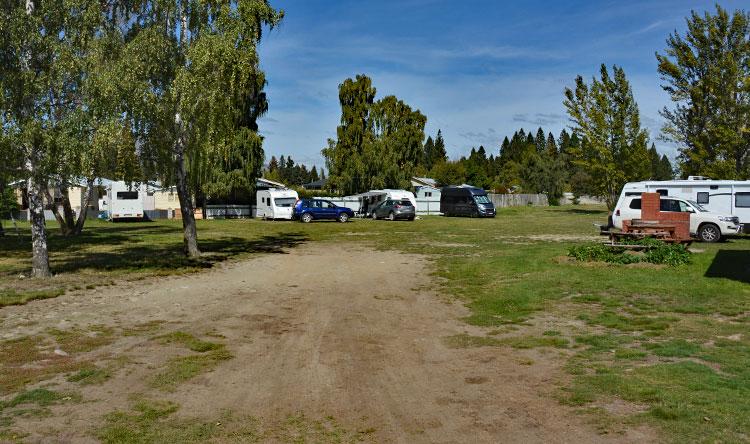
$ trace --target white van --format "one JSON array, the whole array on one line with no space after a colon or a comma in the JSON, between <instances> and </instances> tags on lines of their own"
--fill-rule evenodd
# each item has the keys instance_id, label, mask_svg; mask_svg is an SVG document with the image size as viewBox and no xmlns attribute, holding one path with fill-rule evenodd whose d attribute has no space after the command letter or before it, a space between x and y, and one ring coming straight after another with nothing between
<instances>
[{"instance_id":1,"label":"white van","mask_svg":"<svg viewBox=\"0 0 750 444\"><path fill-rule=\"evenodd\" d=\"M661 197L660 202L660 212L685 212L690 213L690 233L705 242L718 242L724 237L738 234L740 230L740 224L737 216L725 216L711 212L694 201L668 197ZM620 198L612 215L612 220L614 227L623 229L623 220L641 219L641 195L629 194Z\"/></svg>"},{"instance_id":2,"label":"white van","mask_svg":"<svg viewBox=\"0 0 750 444\"><path fill-rule=\"evenodd\" d=\"M286 219L291 220L294 206L299 198L297 191L286 189L278 189L272 188L270 189L257 191L256 196L256 217L264 219Z\"/></svg>"},{"instance_id":3,"label":"white van","mask_svg":"<svg viewBox=\"0 0 750 444\"><path fill-rule=\"evenodd\" d=\"M743 224L746 231L750 230L750 181L711 180L701 176L691 176L685 180L632 182L625 184L621 193L620 200L629 195L639 195L643 192L657 192L663 196L675 197L690 201L694 201L710 212L726 215L737 216L741 224Z\"/></svg>"},{"instance_id":4,"label":"white van","mask_svg":"<svg viewBox=\"0 0 750 444\"><path fill-rule=\"evenodd\" d=\"M143 220L145 212L144 209L142 187L138 184L131 184L129 185L122 181L116 181L109 184L106 188L106 196L102 200L103 208L106 209L109 220L114 221L128 219L132 220L135 219Z\"/></svg>"}]
</instances>

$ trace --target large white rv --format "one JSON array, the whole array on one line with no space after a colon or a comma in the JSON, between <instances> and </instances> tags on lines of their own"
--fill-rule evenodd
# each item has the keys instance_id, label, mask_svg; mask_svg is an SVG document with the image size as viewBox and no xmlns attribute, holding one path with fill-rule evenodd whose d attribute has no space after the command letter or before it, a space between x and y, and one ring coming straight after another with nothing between
<instances>
[{"instance_id":1,"label":"large white rv","mask_svg":"<svg viewBox=\"0 0 750 444\"><path fill-rule=\"evenodd\" d=\"M145 212L144 207L142 186L135 184L129 185L122 181L112 182L106 187L106 196L101 200L102 208L107 211L108 220L114 221L128 219L132 220L134 219L143 220Z\"/></svg>"},{"instance_id":2,"label":"large white rv","mask_svg":"<svg viewBox=\"0 0 750 444\"><path fill-rule=\"evenodd\" d=\"M712 180L699 176L691 176L685 180L661 181L648 181L627 183L623 188L620 198L620 202L627 196L635 195L645 192L657 192L661 195L680 198L696 202L711 212L720 214L737 216L746 230L750 229L750 181Z\"/></svg>"},{"instance_id":3,"label":"large white rv","mask_svg":"<svg viewBox=\"0 0 750 444\"><path fill-rule=\"evenodd\" d=\"M292 214L294 206L299 197L296 191L288 189L283 189L270 188L270 189L257 191L256 196L256 217L264 219L292 219Z\"/></svg>"}]
</instances>

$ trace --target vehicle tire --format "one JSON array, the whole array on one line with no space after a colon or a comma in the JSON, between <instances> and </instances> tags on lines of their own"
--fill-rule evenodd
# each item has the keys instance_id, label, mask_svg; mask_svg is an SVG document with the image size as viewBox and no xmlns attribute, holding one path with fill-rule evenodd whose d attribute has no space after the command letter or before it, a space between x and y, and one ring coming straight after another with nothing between
<instances>
[{"instance_id":1,"label":"vehicle tire","mask_svg":"<svg viewBox=\"0 0 750 444\"><path fill-rule=\"evenodd\" d=\"M410 221L414 221L415 220L415 216L410 216L408 220Z\"/></svg>"},{"instance_id":2,"label":"vehicle tire","mask_svg":"<svg viewBox=\"0 0 750 444\"><path fill-rule=\"evenodd\" d=\"M342 223L344 223L348 221L349 219L349 217L347 213L341 213L338 218L338 221Z\"/></svg>"},{"instance_id":3,"label":"vehicle tire","mask_svg":"<svg viewBox=\"0 0 750 444\"><path fill-rule=\"evenodd\" d=\"M373 220L377 220L378 218L376 212L373 212L371 215L371 216Z\"/></svg>"},{"instance_id":4,"label":"vehicle tire","mask_svg":"<svg viewBox=\"0 0 750 444\"><path fill-rule=\"evenodd\" d=\"M309 213L306 213L301 216L301 221L304 223L309 223L313 220L313 216Z\"/></svg>"},{"instance_id":5,"label":"vehicle tire","mask_svg":"<svg viewBox=\"0 0 750 444\"><path fill-rule=\"evenodd\" d=\"M708 223L701 226L698 231L698 236L701 241L709 243L717 242L721 240L721 232L718 226L714 224Z\"/></svg>"},{"instance_id":6,"label":"vehicle tire","mask_svg":"<svg viewBox=\"0 0 750 444\"><path fill-rule=\"evenodd\" d=\"M391 211L386 218L390 221L394 221L395 219L395 213Z\"/></svg>"}]
</instances>

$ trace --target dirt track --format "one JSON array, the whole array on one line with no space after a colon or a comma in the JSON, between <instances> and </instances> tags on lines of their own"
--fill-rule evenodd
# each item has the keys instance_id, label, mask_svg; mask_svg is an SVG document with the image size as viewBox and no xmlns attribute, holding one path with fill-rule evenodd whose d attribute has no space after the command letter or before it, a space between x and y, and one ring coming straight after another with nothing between
<instances>
[{"instance_id":1,"label":"dirt track","mask_svg":"<svg viewBox=\"0 0 750 444\"><path fill-rule=\"evenodd\" d=\"M158 397L178 403L180 417L213 418L223 410L272 422L300 412L311 418L333 417L344 428L369 431L363 438L378 442L557 442L648 441L654 438L647 431L633 430L622 436L601 435L580 415L558 403L553 396L563 375L556 352L518 351L503 347L456 349L446 347L443 338L463 332L477 333L459 319L468 313L460 304L445 303L429 289L429 265L424 258L391 252L377 252L356 244L344 246L318 244L300 246L283 254L271 254L199 274L124 285L0 310L3 337L15 337L37 333L49 327L66 328L101 324L126 328L149 321L165 321L163 329L219 336L234 358ZM55 406L51 417L19 419L18 425L28 429L33 440L89 441L90 431L108 410L128 408L128 394L150 392L144 380L165 361L164 349L145 334L122 337L95 352L98 360L127 356L130 363L104 384L77 388L88 402L78 405Z\"/></svg>"}]
</instances>

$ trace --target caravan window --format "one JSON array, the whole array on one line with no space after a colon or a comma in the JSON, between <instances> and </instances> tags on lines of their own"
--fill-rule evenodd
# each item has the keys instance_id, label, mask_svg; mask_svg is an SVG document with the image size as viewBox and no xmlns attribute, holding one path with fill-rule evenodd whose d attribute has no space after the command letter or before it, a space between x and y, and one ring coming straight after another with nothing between
<instances>
[{"instance_id":1,"label":"caravan window","mask_svg":"<svg viewBox=\"0 0 750 444\"><path fill-rule=\"evenodd\" d=\"M656 192L660 194L662 196L668 196L669 194L667 189L657 189Z\"/></svg>"},{"instance_id":2,"label":"caravan window","mask_svg":"<svg viewBox=\"0 0 750 444\"><path fill-rule=\"evenodd\" d=\"M741 208L750 208L750 192L743 192L741 193L736 193L735 196L735 206Z\"/></svg>"},{"instance_id":3,"label":"caravan window","mask_svg":"<svg viewBox=\"0 0 750 444\"><path fill-rule=\"evenodd\" d=\"M698 204L708 204L709 202L709 193L707 192L698 192L697 194L697 198L696 200Z\"/></svg>"},{"instance_id":4,"label":"caravan window","mask_svg":"<svg viewBox=\"0 0 750 444\"><path fill-rule=\"evenodd\" d=\"M129 191L127 192L118 192L116 193L117 199L124 200L137 200L138 198L138 192L136 191Z\"/></svg>"},{"instance_id":5,"label":"caravan window","mask_svg":"<svg viewBox=\"0 0 750 444\"><path fill-rule=\"evenodd\" d=\"M630 203L629 208L632 209L638 209L638 210L642 209L642 201L639 197L638 199L633 199Z\"/></svg>"},{"instance_id":6,"label":"caravan window","mask_svg":"<svg viewBox=\"0 0 750 444\"><path fill-rule=\"evenodd\" d=\"M291 207L295 204L296 200L295 198L276 198L275 197L274 202L277 207Z\"/></svg>"}]
</instances>

